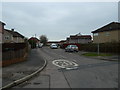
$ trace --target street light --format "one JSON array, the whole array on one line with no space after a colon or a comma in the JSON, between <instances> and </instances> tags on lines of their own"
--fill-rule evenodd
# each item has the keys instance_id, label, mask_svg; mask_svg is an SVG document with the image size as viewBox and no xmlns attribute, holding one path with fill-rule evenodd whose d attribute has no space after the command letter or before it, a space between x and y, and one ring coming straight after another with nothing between
<instances>
[{"instance_id":1,"label":"street light","mask_svg":"<svg viewBox=\"0 0 120 90\"><path fill-rule=\"evenodd\" d=\"M98 48L97 52L98 50L98 56L99 54L99 41L97 47Z\"/></svg>"},{"instance_id":2,"label":"street light","mask_svg":"<svg viewBox=\"0 0 120 90\"><path fill-rule=\"evenodd\" d=\"M95 36L97 41L96 40L97 46L97 53L99 56L99 51L100 53L99 48L99 36L98 38L99 34L98 33L94 33L93 36Z\"/></svg>"},{"instance_id":3,"label":"street light","mask_svg":"<svg viewBox=\"0 0 120 90\"><path fill-rule=\"evenodd\" d=\"M97 34L98 40L97 48L98 54L98 56L100 51L99 50L99 36L98 38L99 34Z\"/></svg>"}]
</instances>

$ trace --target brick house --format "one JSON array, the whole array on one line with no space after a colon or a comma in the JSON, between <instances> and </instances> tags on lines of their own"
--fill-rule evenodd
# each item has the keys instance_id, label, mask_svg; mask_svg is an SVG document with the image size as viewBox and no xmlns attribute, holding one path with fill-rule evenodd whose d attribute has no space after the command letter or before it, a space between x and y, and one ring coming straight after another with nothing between
<instances>
[{"instance_id":1,"label":"brick house","mask_svg":"<svg viewBox=\"0 0 120 90\"><path fill-rule=\"evenodd\" d=\"M69 35L71 36L67 38L66 43L82 43L80 44L90 43L92 38L91 35L81 35L80 33L75 35Z\"/></svg>"},{"instance_id":2,"label":"brick house","mask_svg":"<svg viewBox=\"0 0 120 90\"><path fill-rule=\"evenodd\" d=\"M93 35L93 43L101 43L114 42L120 42L120 37L119 39L120 31L120 23L116 22L111 22L113 23L110 23L94 31L92 31Z\"/></svg>"},{"instance_id":3,"label":"brick house","mask_svg":"<svg viewBox=\"0 0 120 90\"><path fill-rule=\"evenodd\" d=\"M35 48L38 47L39 43L40 45L40 40L39 39L35 37L32 37L28 39L28 41L31 46L31 48Z\"/></svg>"},{"instance_id":4,"label":"brick house","mask_svg":"<svg viewBox=\"0 0 120 90\"><path fill-rule=\"evenodd\" d=\"M2 43L2 36L4 29L4 27L6 24L0 21L0 43Z\"/></svg>"}]
</instances>

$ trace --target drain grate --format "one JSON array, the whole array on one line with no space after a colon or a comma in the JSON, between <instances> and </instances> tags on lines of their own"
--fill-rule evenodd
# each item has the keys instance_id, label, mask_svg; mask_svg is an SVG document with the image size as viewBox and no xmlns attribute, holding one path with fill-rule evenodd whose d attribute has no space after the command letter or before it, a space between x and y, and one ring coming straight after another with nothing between
<instances>
[{"instance_id":1,"label":"drain grate","mask_svg":"<svg viewBox=\"0 0 120 90\"><path fill-rule=\"evenodd\" d=\"M32 84L37 85L42 84L38 82L35 82Z\"/></svg>"}]
</instances>

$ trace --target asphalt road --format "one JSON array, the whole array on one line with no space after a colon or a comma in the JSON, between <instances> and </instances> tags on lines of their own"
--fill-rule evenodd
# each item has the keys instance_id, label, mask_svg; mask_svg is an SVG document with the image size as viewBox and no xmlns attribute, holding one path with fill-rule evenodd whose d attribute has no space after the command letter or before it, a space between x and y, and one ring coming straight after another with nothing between
<instances>
[{"instance_id":1,"label":"asphalt road","mask_svg":"<svg viewBox=\"0 0 120 90\"><path fill-rule=\"evenodd\" d=\"M46 68L40 73L35 77L28 81L13 88L118 88L118 63L113 61L108 61L96 59L89 58L80 55L78 54L82 52L76 53L70 53L66 52L62 49L51 49L48 47L42 47L44 48L40 48L36 49L37 51L43 59L47 60L48 63ZM74 69L68 70L64 68L60 68L60 67L56 66L51 62L55 60L60 60L58 59L64 59L70 61L72 61L78 64L79 65L78 68ZM33 65L35 64L31 64L31 66Z\"/></svg>"}]
</instances>

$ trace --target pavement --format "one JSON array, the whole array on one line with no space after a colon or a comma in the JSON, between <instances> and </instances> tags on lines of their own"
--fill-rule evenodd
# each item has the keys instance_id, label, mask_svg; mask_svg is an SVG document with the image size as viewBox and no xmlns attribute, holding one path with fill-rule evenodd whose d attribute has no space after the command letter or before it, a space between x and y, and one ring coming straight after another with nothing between
<instances>
[{"instance_id":1,"label":"pavement","mask_svg":"<svg viewBox=\"0 0 120 90\"><path fill-rule=\"evenodd\" d=\"M113 56L84 56L85 57L96 59L103 60L112 61L116 61L120 60L120 56L116 54L111 55ZM89 52L81 51L78 53L81 55L85 53L87 53Z\"/></svg>"},{"instance_id":2,"label":"pavement","mask_svg":"<svg viewBox=\"0 0 120 90\"><path fill-rule=\"evenodd\" d=\"M12 86L14 85L12 84L14 84L25 80L32 77L34 75L38 73L35 71L41 70L41 67L42 69L44 65L45 67L45 61L40 55L37 49L32 49L28 56L26 61L18 63L5 67L2 68L2 87L6 87L7 84L7 87ZM12 85L10 85L11 83Z\"/></svg>"},{"instance_id":3,"label":"pavement","mask_svg":"<svg viewBox=\"0 0 120 90\"><path fill-rule=\"evenodd\" d=\"M104 56L92 57L94 58L103 60L114 61L118 61L120 58L120 57L115 55L116 56Z\"/></svg>"}]
</instances>

